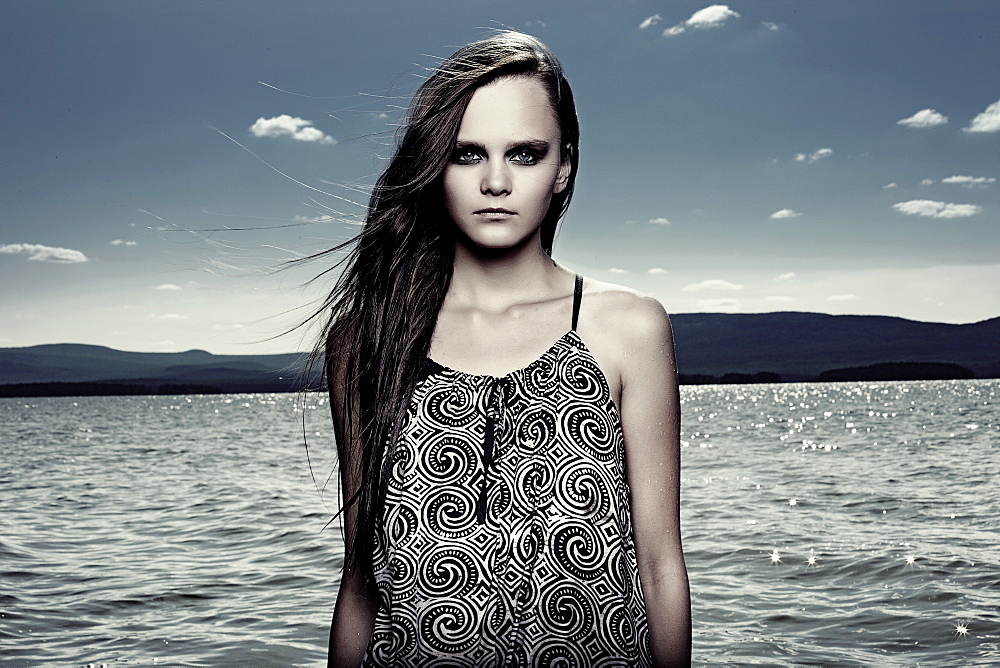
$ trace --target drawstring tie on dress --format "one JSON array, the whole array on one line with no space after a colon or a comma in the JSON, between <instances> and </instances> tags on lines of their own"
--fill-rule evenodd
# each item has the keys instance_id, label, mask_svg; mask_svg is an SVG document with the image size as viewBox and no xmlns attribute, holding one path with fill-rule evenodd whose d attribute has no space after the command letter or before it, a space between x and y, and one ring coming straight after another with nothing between
<instances>
[{"instance_id":1,"label":"drawstring tie on dress","mask_svg":"<svg viewBox=\"0 0 1000 668\"><path fill-rule=\"evenodd\" d=\"M487 511L487 481L488 475L493 466L497 440L502 428L502 412L505 390L505 380L502 378L492 379L487 399L483 446L483 468L478 499L476 507L476 515L478 524L485 524Z\"/></svg>"}]
</instances>

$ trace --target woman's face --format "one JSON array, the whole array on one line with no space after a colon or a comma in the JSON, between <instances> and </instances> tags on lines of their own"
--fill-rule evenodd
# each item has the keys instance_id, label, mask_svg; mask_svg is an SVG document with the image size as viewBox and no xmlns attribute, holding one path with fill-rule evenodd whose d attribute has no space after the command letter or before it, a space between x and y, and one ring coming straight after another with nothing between
<instances>
[{"instance_id":1,"label":"woman's face","mask_svg":"<svg viewBox=\"0 0 1000 668\"><path fill-rule=\"evenodd\" d=\"M448 213L464 240L478 247L493 249L512 248L539 237L541 223L549 207L552 195L565 189L570 172L570 161L560 159L560 127L544 86L538 79L524 76L498 80L476 90L462 119L455 148L443 177L444 196Z\"/></svg>"}]
</instances>

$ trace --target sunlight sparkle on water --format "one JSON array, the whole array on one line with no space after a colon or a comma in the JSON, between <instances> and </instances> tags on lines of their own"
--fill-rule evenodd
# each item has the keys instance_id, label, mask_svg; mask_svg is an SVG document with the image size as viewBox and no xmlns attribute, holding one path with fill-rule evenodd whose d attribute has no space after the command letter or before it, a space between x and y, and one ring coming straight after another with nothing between
<instances>
[{"instance_id":1,"label":"sunlight sparkle on water","mask_svg":"<svg viewBox=\"0 0 1000 668\"><path fill-rule=\"evenodd\" d=\"M967 624L956 624L955 627L955 635L964 637L969 635L969 629Z\"/></svg>"},{"instance_id":2,"label":"sunlight sparkle on water","mask_svg":"<svg viewBox=\"0 0 1000 668\"><path fill-rule=\"evenodd\" d=\"M810 550L810 554L806 562L807 566L817 566L818 561L815 555L813 550Z\"/></svg>"},{"instance_id":3,"label":"sunlight sparkle on water","mask_svg":"<svg viewBox=\"0 0 1000 668\"><path fill-rule=\"evenodd\" d=\"M911 566L915 565L916 557L913 555L907 555L906 557L906 561L907 565Z\"/></svg>"},{"instance_id":4,"label":"sunlight sparkle on water","mask_svg":"<svg viewBox=\"0 0 1000 668\"><path fill-rule=\"evenodd\" d=\"M781 563L780 552L775 548L770 555L770 560L772 564Z\"/></svg>"}]
</instances>

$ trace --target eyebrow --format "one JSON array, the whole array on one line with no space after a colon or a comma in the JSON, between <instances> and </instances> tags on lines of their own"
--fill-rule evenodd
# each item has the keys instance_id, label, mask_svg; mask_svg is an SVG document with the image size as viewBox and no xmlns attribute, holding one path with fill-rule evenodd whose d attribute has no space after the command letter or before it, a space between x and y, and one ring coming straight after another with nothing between
<instances>
[{"instance_id":1,"label":"eyebrow","mask_svg":"<svg viewBox=\"0 0 1000 668\"><path fill-rule=\"evenodd\" d=\"M528 148L540 152L546 152L550 149L551 145L548 141L539 139L527 138L527 139L510 142L504 148L504 154L516 148ZM464 141L460 140L455 143L455 149L464 149L473 148L485 151L485 147L481 143L474 141Z\"/></svg>"}]
</instances>

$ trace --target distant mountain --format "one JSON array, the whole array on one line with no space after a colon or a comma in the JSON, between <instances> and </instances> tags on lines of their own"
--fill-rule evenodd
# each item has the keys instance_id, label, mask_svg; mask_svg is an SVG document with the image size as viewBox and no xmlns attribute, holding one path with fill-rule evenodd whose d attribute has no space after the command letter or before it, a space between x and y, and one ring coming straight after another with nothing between
<instances>
[{"instance_id":1,"label":"distant mountain","mask_svg":"<svg viewBox=\"0 0 1000 668\"><path fill-rule=\"evenodd\" d=\"M921 322L886 316L841 316L796 312L755 314L677 314L672 316L679 371L691 378L771 378L777 373L783 381L810 380L829 370L908 362L910 370L923 368L918 363L952 364L971 370L978 377L1000 377L1000 318L960 325ZM93 385L113 383L152 393L187 386L222 392L255 391L294 391L304 354L252 355L214 355L200 349L179 353L140 353L82 344L52 344L18 348L0 348L0 385L51 383L87 383L94 394ZM61 386L47 386L48 393L68 391ZM16 395L22 388L9 387L1 394Z\"/></svg>"},{"instance_id":2,"label":"distant mountain","mask_svg":"<svg viewBox=\"0 0 1000 668\"><path fill-rule=\"evenodd\" d=\"M785 381L810 380L829 369L867 366L889 362L932 362L957 364L972 370L976 377L1000 377L1000 318L959 325L922 322L887 316L858 316L792 312L757 314L672 314L679 370L683 373L719 376L729 373L777 372Z\"/></svg>"},{"instance_id":3,"label":"distant mountain","mask_svg":"<svg viewBox=\"0 0 1000 668\"><path fill-rule=\"evenodd\" d=\"M194 350L178 353L146 353L121 351L105 347L81 344L49 344L20 348L0 348L0 384L63 382L91 383L110 382L127 382L142 384L187 384L217 387L227 391L246 386L265 386L292 389L305 355L297 353L266 355L214 355L202 350Z\"/></svg>"}]
</instances>

